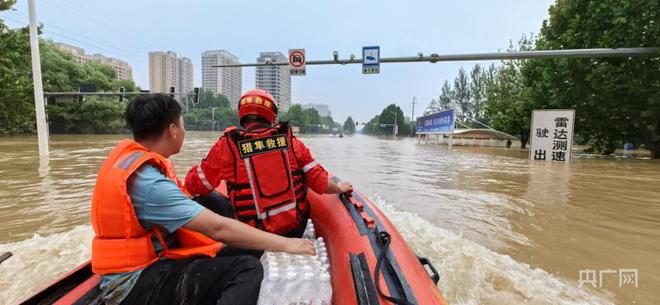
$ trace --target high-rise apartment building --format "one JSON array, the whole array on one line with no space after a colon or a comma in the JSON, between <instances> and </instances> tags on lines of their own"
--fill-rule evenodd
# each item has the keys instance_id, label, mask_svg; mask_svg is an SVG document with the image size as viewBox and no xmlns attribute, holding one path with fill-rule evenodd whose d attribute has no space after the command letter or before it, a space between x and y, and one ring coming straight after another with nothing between
<instances>
[{"instance_id":1,"label":"high-rise apartment building","mask_svg":"<svg viewBox=\"0 0 660 305\"><path fill-rule=\"evenodd\" d=\"M86 54L84 49L79 47L57 42L55 45L57 48L68 53L79 63L84 63L90 61L92 61L111 66L116 72L118 79L123 80L133 80L132 67L126 62L115 58L109 57L99 54L94 54L90 55Z\"/></svg>"},{"instance_id":2,"label":"high-rise apartment building","mask_svg":"<svg viewBox=\"0 0 660 305\"><path fill-rule=\"evenodd\" d=\"M238 57L225 50L209 50L202 53L202 88L213 92L222 94L227 97L233 107L237 107L237 104L242 92L242 73L241 68L218 68L212 66L223 64L236 64L240 63Z\"/></svg>"},{"instance_id":3,"label":"high-rise apartment building","mask_svg":"<svg viewBox=\"0 0 660 305\"><path fill-rule=\"evenodd\" d=\"M154 93L168 93L171 87L178 87L179 83L178 78L178 62L177 53L170 51L166 52L149 52L149 90Z\"/></svg>"},{"instance_id":4,"label":"high-rise apartment building","mask_svg":"<svg viewBox=\"0 0 660 305\"><path fill-rule=\"evenodd\" d=\"M288 65L276 66L266 65L268 66L256 66L256 87L268 91L277 100L279 111L286 111L289 109L291 98L291 77ZM281 62L287 62L287 57L280 52L261 52L257 60L258 63L270 62L274 63Z\"/></svg>"},{"instance_id":5,"label":"high-rise apartment building","mask_svg":"<svg viewBox=\"0 0 660 305\"><path fill-rule=\"evenodd\" d=\"M190 93L193 89L193 67L191 59L186 57L182 57L178 59L179 76L178 74L179 84L176 90L181 93Z\"/></svg>"},{"instance_id":6,"label":"high-rise apartment building","mask_svg":"<svg viewBox=\"0 0 660 305\"><path fill-rule=\"evenodd\" d=\"M185 57L179 58L175 52L169 51L165 52L149 52L149 88L152 93L170 93L170 87L174 87L176 93L189 93L193 88L193 66L191 60Z\"/></svg>"}]
</instances>

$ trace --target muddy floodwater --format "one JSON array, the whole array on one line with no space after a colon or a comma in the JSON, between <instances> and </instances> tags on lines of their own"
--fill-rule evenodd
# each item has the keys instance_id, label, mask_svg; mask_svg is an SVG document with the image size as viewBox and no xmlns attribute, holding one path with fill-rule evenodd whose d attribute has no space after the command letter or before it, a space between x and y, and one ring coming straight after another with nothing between
<instances>
[{"instance_id":1,"label":"muddy floodwater","mask_svg":"<svg viewBox=\"0 0 660 305\"><path fill-rule=\"evenodd\" d=\"M550 164L528 161L526 151L478 147L452 147L418 144L412 139L394 141L363 136L339 138L328 136L301 137L322 164L335 175L350 181L383 209L418 254L430 258L441 274L440 288L452 304L549 304L660 304L660 162L653 160L623 159L576 156L572 164ZM36 137L0 137L0 254L9 250L15 255L0 265L0 304L16 304L29 295L89 258L92 233L89 223L90 198L98 167L121 135L56 135L51 137L49 161L37 158ZM203 157L219 134L207 132L188 132L182 153L172 157L180 176Z\"/></svg>"}]
</instances>

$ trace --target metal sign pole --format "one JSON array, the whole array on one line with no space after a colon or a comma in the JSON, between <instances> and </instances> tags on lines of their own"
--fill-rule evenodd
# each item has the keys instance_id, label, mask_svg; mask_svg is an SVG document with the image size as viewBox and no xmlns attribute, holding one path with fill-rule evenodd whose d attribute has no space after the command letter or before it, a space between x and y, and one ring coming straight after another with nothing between
<instances>
[{"instance_id":1,"label":"metal sign pole","mask_svg":"<svg viewBox=\"0 0 660 305\"><path fill-rule=\"evenodd\" d=\"M657 56L660 54L660 47L639 47L637 48L605 48L583 49L549 50L508 52L481 53L465 54L449 54L445 55L433 54L426 56L420 53L416 56L380 58L379 63L429 62L431 63L451 61L512 60L550 58L595 58L618 57ZM352 64L363 64L362 58L341 59L337 58L332 60L322 60L306 61L306 65L330 65L337 64L341 65ZM236 67L269 66L288 65L288 62L271 62L269 63L253 63L237 64L215 65L212 67Z\"/></svg>"},{"instance_id":2,"label":"metal sign pole","mask_svg":"<svg viewBox=\"0 0 660 305\"><path fill-rule=\"evenodd\" d=\"M45 108L40 60L39 41L35 8L35 0L28 0L29 12L29 29L31 50L31 54L33 81L35 104L35 108L37 129L39 153L40 156L49 156L48 139L48 128L45 115Z\"/></svg>"}]
</instances>

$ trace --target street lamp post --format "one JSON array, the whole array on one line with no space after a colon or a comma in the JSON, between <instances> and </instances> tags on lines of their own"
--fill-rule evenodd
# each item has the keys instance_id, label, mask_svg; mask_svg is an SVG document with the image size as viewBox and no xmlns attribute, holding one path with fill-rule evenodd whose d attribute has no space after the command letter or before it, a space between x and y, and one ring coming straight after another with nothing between
<instances>
[{"instance_id":1,"label":"street lamp post","mask_svg":"<svg viewBox=\"0 0 660 305\"><path fill-rule=\"evenodd\" d=\"M393 140L396 140L396 135L398 130L397 121L398 116L397 112L391 111L388 112L395 114L393 115L395 115L393 127Z\"/></svg>"},{"instance_id":2,"label":"street lamp post","mask_svg":"<svg viewBox=\"0 0 660 305\"><path fill-rule=\"evenodd\" d=\"M212 110L212 131L215 131L215 126L214 113L215 109L219 108L217 107L210 107Z\"/></svg>"},{"instance_id":3,"label":"street lamp post","mask_svg":"<svg viewBox=\"0 0 660 305\"><path fill-rule=\"evenodd\" d=\"M37 24L35 2L34 0L28 1L29 19L29 31L31 52L32 74L34 91L36 122L37 128L39 156L49 156L48 137L48 126L46 121L45 104L44 99L42 77L40 56Z\"/></svg>"},{"instance_id":4,"label":"street lamp post","mask_svg":"<svg viewBox=\"0 0 660 305\"><path fill-rule=\"evenodd\" d=\"M411 132L410 136L413 137L415 128L416 127L416 123L414 115L415 110L416 98L417 97L413 97L412 106L411 124Z\"/></svg>"}]
</instances>

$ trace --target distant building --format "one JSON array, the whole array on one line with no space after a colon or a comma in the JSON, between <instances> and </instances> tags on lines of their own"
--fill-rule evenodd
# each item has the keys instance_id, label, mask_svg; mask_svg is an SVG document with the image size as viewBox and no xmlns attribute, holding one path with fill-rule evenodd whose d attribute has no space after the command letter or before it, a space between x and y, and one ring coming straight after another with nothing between
<instances>
[{"instance_id":1,"label":"distant building","mask_svg":"<svg viewBox=\"0 0 660 305\"><path fill-rule=\"evenodd\" d=\"M242 68L217 68L212 66L223 64L236 64L240 63L238 57L225 50L209 50L202 53L202 88L213 92L222 94L227 97L233 107L237 107L242 91Z\"/></svg>"},{"instance_id":2,"label":"distant building","mask_svg":"<svg viewBox=\"0 0 660 305\"><path fill-rule=\"evenodd\" d=\"M190 93L193 89L193 65L191 59L186 57L182 57L178 59L179 73L178 77L179 83L178 88L180 93Z\"/></svg>"},{"instance_id":3,"label":"distant building","mask_svg":"<svg viewBox=\"0 0 660 305\"><path fill-rule=\"evenodd\" d=\"M307 109L311 108L316 110L319 114L319 115L323 117L327 116L331 116L331 112L329 108L329 105L325 104L316 104L310 103L308 104L301 104L301 105L303 109Z\"/></svg>"},{"instance_id":4,"label":"distant building","mask_svg":"<svg viewBox=\"0 0 660 305\"><path fill-rule=\"evenodd\" d=\"M277 100L279 111L288 111L291 101L291 78L288 65L283 65L281 66L256 66L256 87L268 91ZM280 52L261 52L257 60L258 63L264 63L268 61L273 63L282 62L287 62L287 57Z\"/></svg>"},{"instance_id":5,"label":"distant building","mask_svg":"<svg viewBox=\"0 0 660 305\"><path fill-rule=\"evenodd\" d=\"M57 48L70 54L79 63L84 63L90 61L92 61L111 66L116 72L118 79L123 80L133 80L132 67L126 62L115 58L109 57L99 54L94 54L90 55L86 54L84 49L79 47L57 42L55 45Z\"/></svg>"},{"instance_id":6,"label":"distant building","mask_svg":"<svg viewBox=\"0 0 660 305\"><path fill-rule=\"evenodd\" d=\"M158 51L156 52L149 52L149 88L152 93L170 93L170 87L175 87L175 93L189 93L193 88L193 78L194 72L192 63L190 59L185 57L179 58L176 53L171 51L163 52Z\"/></svg>"}]
</instances>

